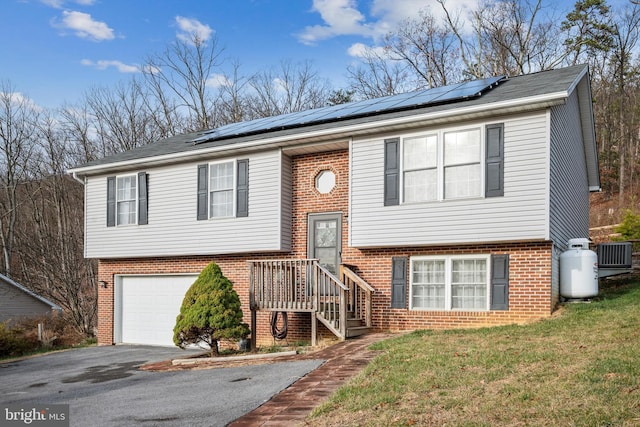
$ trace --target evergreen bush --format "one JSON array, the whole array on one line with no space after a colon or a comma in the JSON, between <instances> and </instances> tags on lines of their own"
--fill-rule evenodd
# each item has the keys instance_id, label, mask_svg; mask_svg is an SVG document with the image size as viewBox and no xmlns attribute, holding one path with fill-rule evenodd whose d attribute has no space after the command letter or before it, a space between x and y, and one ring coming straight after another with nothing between
<instances>
[{"instance_id":1,"label":"evergreen bush","mask_svg":"<svg viewBox=\"0 0 640 427\"><path fill-rule=\"evenodd\" d=\"M633 248L634 252L640 250L640 215L635 213L631 210L626 210L625 214L622 221L614 230L615 232L620 234L621 237L614 239L620 241L633 241Z\"/></svg>"},{"instance_id":2,"label":"evergreen bush","mask_svg":"<svg viewBox=\"0 0 640 427\"><path fill-rule=\"evenodd\" d=\"M248 325L242 322L243 314L239 297L233 288L231 281L222 274L221 270L217 264L211 263L203 270L187 292L183 301L174 329L174 343L182 349L193 344L202 346L204 344L209 347L212 356L218 356L218 341L225 339L233 339L237 340L248 336L250 332Z\"/></svg>"}]
</instances>

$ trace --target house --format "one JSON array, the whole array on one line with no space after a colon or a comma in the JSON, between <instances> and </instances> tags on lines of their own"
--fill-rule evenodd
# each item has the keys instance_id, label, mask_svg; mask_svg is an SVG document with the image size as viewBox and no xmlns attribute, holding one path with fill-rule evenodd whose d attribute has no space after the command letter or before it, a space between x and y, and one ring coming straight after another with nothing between
<instances>
[{"instance_id":1,"label":"house","mask_svg":"<svg viewBox=\"0 0 640 427\"><path fill-rule=\"evenodd\" d=\"M36 294L4 275L0 274L0 323L17 321L21 318L40 316L62 311L61 307Z\"/></svg>"},{"instance_id":2,"label":"house","mask_svg":"<svg viewBox=\"0 0 640 427\"><path fill-rule=\"evenodd\" d=\"M307 340L333 333L344 339L368 328L379 330L467 327L521 323L550 316L559 300L559 257L570 238L588 237L589 193L600 188L588 67L574 66L510 78L499 77L223 126L217 129L178 136L76 167L69 172L85 185L85 257L99 259L99 344L138 343L171 345L171 333L182 297L200 270L212 260L218 263L239 294L247 321L253 325L254 339L270 342L269 315L274 311L289 311L289 340Z\"/></svg>"}]
</instances>

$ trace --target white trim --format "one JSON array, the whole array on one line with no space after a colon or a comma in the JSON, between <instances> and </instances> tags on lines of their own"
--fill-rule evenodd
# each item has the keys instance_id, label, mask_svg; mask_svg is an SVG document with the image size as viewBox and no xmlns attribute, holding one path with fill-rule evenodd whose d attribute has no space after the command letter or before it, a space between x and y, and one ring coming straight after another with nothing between
<instances>
[{"instance_id":1,"label":"white trim","mask_svg":"<svg viewBox=\"0 0 640 427\"><path fill-rule=\"evenodd\" d=\"M490 310L491 280L491 254L463 254L459 255L453 254L445 255L413 256L410 258L409 279L409 310L420 311L451 311L474 312L485 312ZM468 309L452 308L451 281L452 272L451 269L453 260L460 260L463 259L480 259L485 261L486 265L485 277L486 283L486 296L484 309ZM413 275L414 261L445 261L445 308L441 309L433 308L417 308L413 307Z\"/></svg>"},{"instance_id":2,"label":"white trim","mask_svg":"<svg viewBox=\"0 0 640 427\"><path fill-rule=\"evenodd\" d=\"M545 117L546 119L546 143L545 150L546 154L545 167L546 171L545 176L546 195L551 195L551 110L549 107L546 111ZM551 240L551 225L550 197L545 197L545 210L546 214L545 223L545 239Z\"/></svg>"},{"instance_id":3,"label":"white trim","mask_svg":"<svg viewBox=\"0 0 640 427\"><path fill-rule=\"evenodd\" d=\"M349 170L348 177L348 211L344 214L346 218L347 230L347 243L348 247L352 247L351 219L350 216L352 211L353 201L353 194L352 190L353 186L353 141L353 137L349 138L348 157Z\"/></svg>"},{"instance_id":4,"label":"white trim","mask_svg":"<svg viewBox=\"0 0 640 427\"><path fill-rule=\"evenodd\" d=\"M139 218L138 206L139 202L139 191L138 172L128 173L119 175L115 175L115 227L124 227L137 226ZM120 216L118 207L119 207L118 189L118 185L119 179L132 177L135 185L135 196L133 200L135 209L135 217L134 222L124 224L120 224L119 221ZM128 202L132 201L127 199L126 201Z\"/></svg>"},{"instance_id":5,"label":"white trim","mask_svg":"<svg viewBox=\"0 0 640 427\"><path fill-rule=\"evenodd\" d=\"M214 161L208 163L207 186L207 219L212 220L234 218L236 217L237 189L237 159L233 158L227 158ZM232 173L232 211L231 215L223 216L212 216L211 209L211 193L210 184L212 176L211 167L214 165L224 164L225 163L232 163L233 172Z\"/></svg>"},{"instance_id":6,"label":"white trim","mask_svg":"<svg viewBox=\"0 0 640 427\"><path fill-rule=\"evenodd\" d=\"M278 188L277 193L278 191L279 208L277 212L277 227L280 244L280 248L282 248L282 235L283 229L282 225L283 221L283 207L282 209L283 201L283 153L281 148L278 152Z\"/></svg>"},{"instance_id":7,"label":"white trim","mask_svg":"<svg viewBox=\"0 0 640 427\"><path fill-rule=\"evenodd\" d=\"M399 176L400 205L410 205L469 199L484 199L486 186L485 179L485 172L486 164L485 160L486 144L486 123L479 123L470 125L447 127L443 127L438 129L421 132L398 135L400 142L400 178ZM479 194L474 196L451 198L445 198L445 178L444 173L446 168L444 162L445 148L444 150L445 138L445 134L450 133L464 132L478 130L480 149L478 161L480 168L479 175L480 185ZM406 139L422 137L428 137L430 136L436 136L437 140L437 162L436 166L437 180L437 195L435 200L429 200L410 202L405 202L404 174L405 176L404 159L404 143Z\"/></svg>"},{"instance_id":8,"label":"white trim","mask_svg":"<svg viewBox=\"0 0 640 427\"><path fill-rule=\"evenodd\" d=\"M342 135L349 136L356 134L371 133L395 126L400 126L412 123L419 125L421 121L431 121L458 118L462 120L486 117L495 115L543 109L564 103L569 95L566 90L554 93L498 102L490 104L483 104L415 115L411 115L344 126L340 126L319 130L253 140L203 149L184 151L158 156L147 157L112 163L70 169L66 171L76 176L80 174L97 174L114 169L127 168L139 165L160 164L179 161L193 160L215 154L247 149L266 148L289 145L297 145L304 140L316 139Z\"/></svg>"},{"instance_id":9,"label":"white trim","mask_svg":"<svg viewBox=\"0 0 640 427\"><path fill-rule=\"evenodd\" d=\"M88 179L85 175L82 182L83 186L83 257L88 259L88 239L87 232L89 222L88 221L88 216L86 213L86 208L88 205L87 183ZM103 205L104 213L107 209L107 206ZM106 221L102 224L106 227ZM104 196L103 201L105 197Z\"/></svg>"}]
</instances>

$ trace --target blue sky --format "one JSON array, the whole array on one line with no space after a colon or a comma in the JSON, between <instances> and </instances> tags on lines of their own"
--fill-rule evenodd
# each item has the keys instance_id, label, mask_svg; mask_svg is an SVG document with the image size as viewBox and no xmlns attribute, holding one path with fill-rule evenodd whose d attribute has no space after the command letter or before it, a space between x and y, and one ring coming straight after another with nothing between
<instances>
[{"instance_id":1,"label":"blue sky","mask_svg":"<svg viewBox=\"0 0 640 427\"><path fill-rule=\"evenodd\" d=\"M160 52L177 37L194 32L215 37L224 49L223 57L236 59L240 64L243 74L248 75L265 68L274 67L282 60L302 61L310 59L322 76L331 80L336 87L344 86L346 68L365 46L375 46L385 33L406 17L415 16L419 9L431 4L436 9L436 0L31 0L3 0L0 15L0 80L10 82L14 88L40 105L53 108L78 101L84 91L95 86L108 86L137 74L146 56ZM447 0L447 5L454 8L460 5L469 10L476 0ZM230 61L225 64L228 72L230 68Z\"/></svg>"}]
</instances>

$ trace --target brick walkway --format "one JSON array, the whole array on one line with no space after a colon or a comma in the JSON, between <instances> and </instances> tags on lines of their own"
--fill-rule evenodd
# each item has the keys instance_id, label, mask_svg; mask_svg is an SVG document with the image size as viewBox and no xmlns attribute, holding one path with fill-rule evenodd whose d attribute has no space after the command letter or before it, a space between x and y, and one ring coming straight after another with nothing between
<instances>
[{"instance_id":1,"label":"brick walkway","mask_svg":"<svg viewBox=\"0 0 640 427\"><path fill-rule=\"evenodd\" d=\"M327 360L324 364L290 386L256 409L229 424L230 427L265 426L291 426L300 425L313 409L323 403L326 399L349 379L356 375L378 354L367 349L369 345L391 336L390 334L373 333L347 340L308 355L308 359L318 359Z\"/></svg>"}]
</instances>

